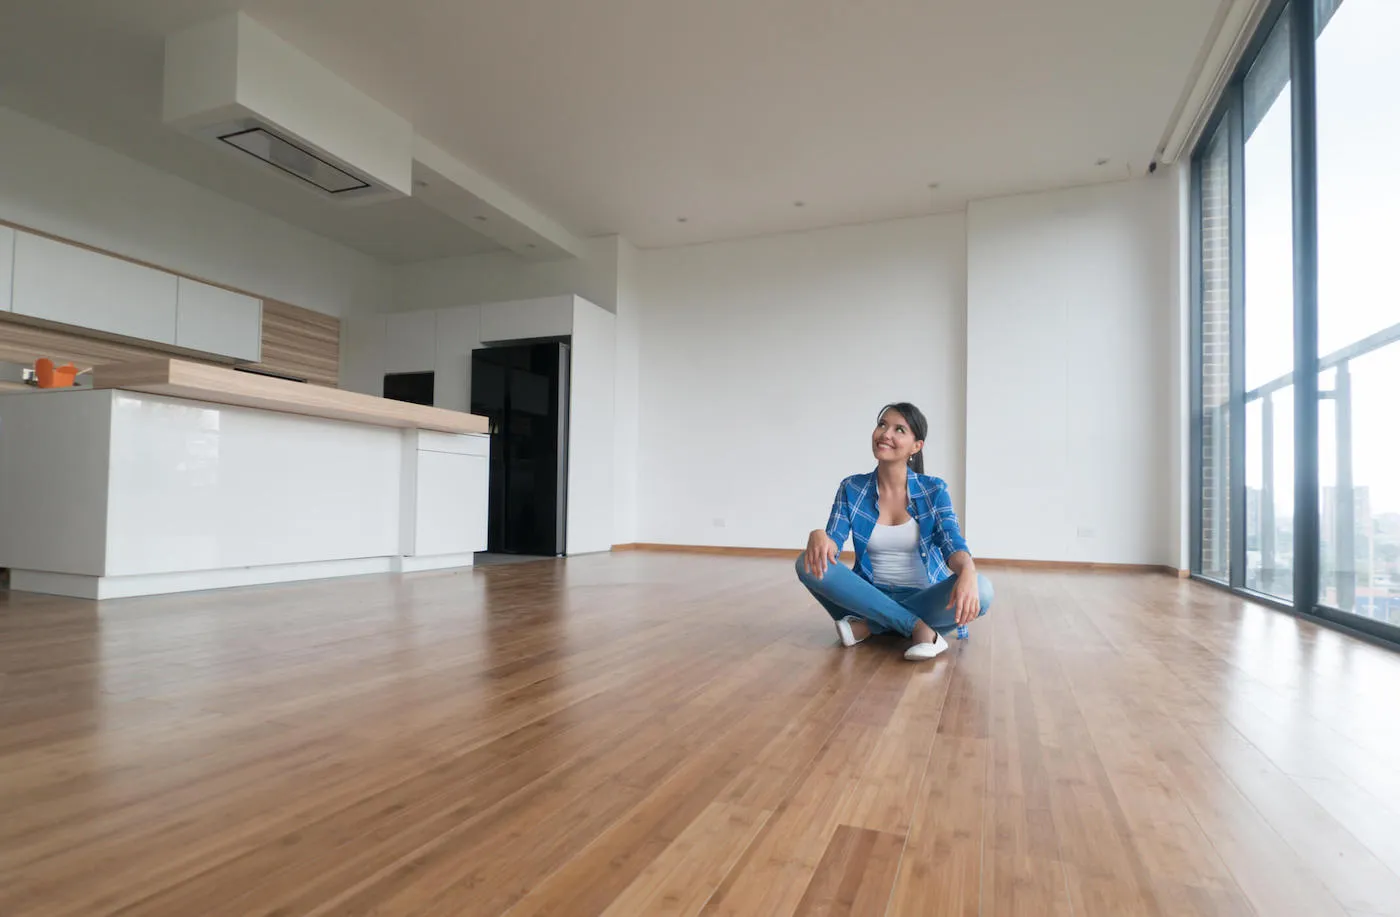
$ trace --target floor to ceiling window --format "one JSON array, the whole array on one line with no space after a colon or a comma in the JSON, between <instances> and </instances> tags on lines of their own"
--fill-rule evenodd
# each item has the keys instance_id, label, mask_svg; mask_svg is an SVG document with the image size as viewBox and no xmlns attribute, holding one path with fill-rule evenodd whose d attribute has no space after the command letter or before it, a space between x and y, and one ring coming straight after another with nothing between
<instances>
[{"instance_id":1,"label":"floor to ceiling window","mask_svg":"<svg viewBox=\"0 0 1400 917\"><path fill-rule=\"evenodd\" d=\"M1318 148L1318 312L1322 399L1318 447L1321 494L1320 543L1320 602L1327 607L1400 625L1400 259L1400 165L1394 157L1400 145L1400 2L1393 0L1319 1L1316 47Z\"/></svg>"},{"instance_id":2,"label":"floor to ceiling window","mask_svg":"<svg viewBox=\"0 0 1400 917\"><path fill-rule=\"evenodd\" d=\"M1400 18L1398 0L1296 0L1272 5L1193 156L1195 265L1194 496L1193 573L1204 578L1390 639L1400 641L1400 254L1400 157Z\"/></svg>"}]
</instances>

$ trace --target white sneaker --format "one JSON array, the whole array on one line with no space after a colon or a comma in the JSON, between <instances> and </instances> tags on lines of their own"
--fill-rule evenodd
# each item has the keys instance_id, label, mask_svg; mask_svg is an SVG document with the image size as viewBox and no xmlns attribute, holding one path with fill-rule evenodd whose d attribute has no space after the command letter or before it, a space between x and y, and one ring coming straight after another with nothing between
<instances>
[{"instance_id":1,"label":"white sneaker","mask_svg":"<svg viewBox=\"0 0 1400 917\"><path fill-rule=\"evenodd\" d=\"M846 647L850 647L862 642L866 638L855 638L852 626L852 622L858 621L858 619L852 616L847 616L834 622L842 645Z\"/></svg>"},{"instance_id":2,"label":"white sneaker","mask_svg":"<svg viewBox=\"0 0 1400 917\"><path fill-rule=\"evenodd\" d=\"M916 661L931 660L949 649L949 644L942 635L936 633L934 642L916 644L908 648L903 655L906 660Z\"/></svg>"}]
</instances>

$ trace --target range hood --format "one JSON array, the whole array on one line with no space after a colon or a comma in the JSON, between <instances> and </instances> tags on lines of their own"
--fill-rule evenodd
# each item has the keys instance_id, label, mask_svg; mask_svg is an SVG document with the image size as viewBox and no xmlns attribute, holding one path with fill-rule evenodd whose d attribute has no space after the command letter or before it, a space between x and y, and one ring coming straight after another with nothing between
<instances>
[{"instance_id":1,"label":"range hood","mask_svg":"<svg viewBox=\"0 0 1400 917\"><path fill-rule=\"evenodd\" d=\"M414 134L410 123L366 95L240 11L178 33L165 40L164 123L244 159L249 165L292 180L308 191L338 201L357 202L382 200L412 194Z\"/></svg>"},{"instance_id":2,"label":"range hood","mask_svg":"<svg viewBox=\"0 0 1400 917\"><path fill-rule=\"evenodd\" d=\"M168 36L165 41L163 123L224 153L236 167L257 170L288 185L290 194L313 194L336 204L370 203L410 196L530 262L580 257L590 250L578 237L466 163L415 133L413 125L243 12L233 12Z\"/></svg>"},{"instance_id":3,"label":"range hood","mask_svg":"<svg viewBox=\"0 0 1400 917\"><path fill-rule=\"evenodd\" d=\"M344 194L357 192L372 188L372 184L292 140L284 138L272 127L251 118L230 126L227 132L220 131L215 135L218 140L311 185L328 194Z\"/></svg>"}]
</instances>

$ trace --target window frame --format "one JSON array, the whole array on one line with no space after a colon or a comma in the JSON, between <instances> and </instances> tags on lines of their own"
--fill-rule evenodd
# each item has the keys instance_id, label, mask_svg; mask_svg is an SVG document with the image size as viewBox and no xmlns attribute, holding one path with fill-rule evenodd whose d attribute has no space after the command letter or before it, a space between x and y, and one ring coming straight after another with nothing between
<instances>
[{"instance_id":1,"label":"window frame","mask_svg":"<svg viewBox=\"0 0 1400 917\"><path fill-rule=\"evenodd\" d=\"M1260 20L1191 153L1189 164L1189 276L1190 516L1189 562L1191 579L1372 641L1400 647L1400 627L1320 604L1321 538L1319 464L1319 419L1318 176L1315 0L1273 0ZM1245 409L1244 238L1247 227L1244 206L1244 80L1284 15L1289 16L1292 142L1293 286L1294 489L1292 602L1245 588L1247 521L1245 462ZM1203 371L1204 367L1203 160L1227 118L1229 153L1230 324L1229 461L1230 550L1228 584L1203 576Z\"/></svg>"}]
</instances>

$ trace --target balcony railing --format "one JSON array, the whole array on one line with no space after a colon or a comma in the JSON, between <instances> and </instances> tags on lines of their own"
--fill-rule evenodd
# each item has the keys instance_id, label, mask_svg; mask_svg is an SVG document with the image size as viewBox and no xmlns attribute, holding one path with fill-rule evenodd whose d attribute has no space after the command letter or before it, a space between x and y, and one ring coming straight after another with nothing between
<instances>
[{"instance_id":1,"label":"balcony railing","mask_svg":"<svg viewBox=\"0 0 1400 917\"><path fill-rule=\"evenodd\" d=\"M1322 357L1319 362L1319 373L1335 370L1335 380L1331 390L1319 392L1319 399L1333 401L1335 413L1336 488L1334 504L1335 517L1332 543L1335 555L1332 576L1338 608L1345 610L1356 609L1357 597L1355 492L1352 427L1352 361L1400 341L1400 327L1398 323ZM1245 404L1260 400L1261 482L1259 497L1259 533L1260 571L1277 570L1276 520L1274 516L1275 475L1274 470L1274 396L1292 387L1294 374L1290 372L1244 393ZM1248 524L1245 519L1236 524Z\"/></svg>"}]
</instances>

